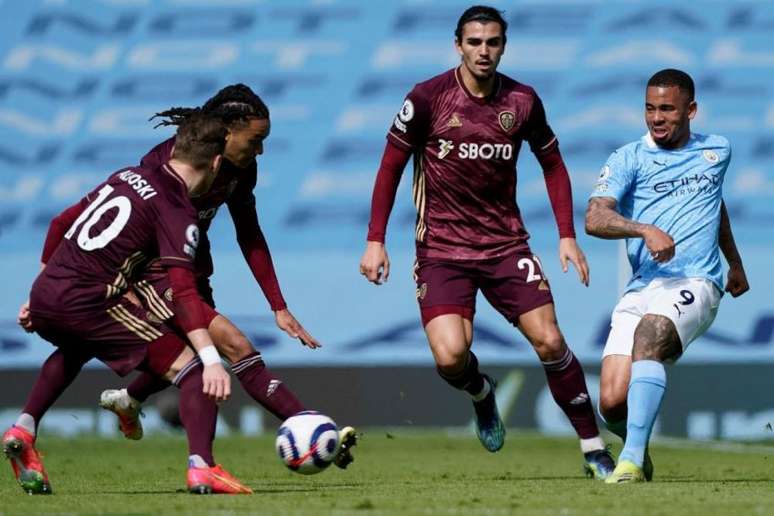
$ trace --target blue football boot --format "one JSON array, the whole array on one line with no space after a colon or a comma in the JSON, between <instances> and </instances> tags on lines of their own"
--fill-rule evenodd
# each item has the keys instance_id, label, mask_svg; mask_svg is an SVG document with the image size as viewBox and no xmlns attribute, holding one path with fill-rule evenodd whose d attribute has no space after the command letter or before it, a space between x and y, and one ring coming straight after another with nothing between
<instances>
[{"instance_id":1,"label":"blue football boot","mask_svg":"<svg viewBox=\"0 0 774 516\"><path fill-rule=\"evenodd\" d=\"M616 466L615 461L608 447L590 452L584 454L585 463L584 468L585 473L588 478L604 481L612 474Z\"/></svg>"},{"instance_id":2,"label":"blue football boot","mask_svg":"<svg viewBox=\"0 0 774 516\"><path fill-rule=\"evenodd\" d=\"M496 382L487 375L483 375L485 380L490 384L490 391L484 399L477 402L473 402L475 413L476 433L482 445L490 452L496 452L502 448L504 444L505 434L505 427L497 408L495 396Z\"/></svg>"}]
</instances>

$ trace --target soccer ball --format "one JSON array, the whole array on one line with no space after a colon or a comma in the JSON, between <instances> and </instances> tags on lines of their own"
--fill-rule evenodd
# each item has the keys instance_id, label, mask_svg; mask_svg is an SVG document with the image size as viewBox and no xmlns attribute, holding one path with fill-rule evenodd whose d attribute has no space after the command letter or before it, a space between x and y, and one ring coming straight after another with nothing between
<instances>
[{"instance_id":1,"label":"soccer ball","mask_svg":"<svg viewBox=\"0 0 774 516\"><path fill-rule=\"evenodd\" d=\"M331 418L315 411L303 411L287 419L278 429L275 446L279 456L290 470L307 475L319 473L328 467L334 459L339 446L339 434L336 424Z\"/></svg>"}]
</instances>

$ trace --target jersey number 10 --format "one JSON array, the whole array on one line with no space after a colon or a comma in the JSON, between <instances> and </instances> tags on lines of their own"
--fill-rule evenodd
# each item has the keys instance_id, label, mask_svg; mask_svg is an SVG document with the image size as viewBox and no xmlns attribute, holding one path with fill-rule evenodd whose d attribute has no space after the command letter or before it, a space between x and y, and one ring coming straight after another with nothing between
<instances>
[{"instance_id":1,"label":"jersey number 10","mask_svg":"<svg viewBox=\"0 0 774 516\"><path fill-rule=\"evenodd\" d=\"M115 188L109 185L104 185L99 191L96 198L81 214L66 233L65 238L69 240L78 231L76 242L80 248L86 251L90 251L103 248L119 234L125 226L131 213L131 203L126 196L118 196L106 201ZM110 225L94 236L89 235L90 231L99 221L106 212L116 208L118 212Z\"/></svg>"}]
</instances>

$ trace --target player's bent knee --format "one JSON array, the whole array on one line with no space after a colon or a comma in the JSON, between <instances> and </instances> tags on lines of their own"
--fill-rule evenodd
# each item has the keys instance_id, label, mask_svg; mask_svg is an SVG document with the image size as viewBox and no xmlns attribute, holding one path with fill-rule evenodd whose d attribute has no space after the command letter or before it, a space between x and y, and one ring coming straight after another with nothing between
<instances>
[{"instance_id":1,"label":"player's bent knee","mask_svg":"<svg viewBox=\"0 0 774 516\"><path fill-rule=\"evenodd\" d=\"M434 354L436 365L443 372L451 374L458 372L463 369L466 363L468 349L460 350L455 350L447 348L442 350L437 350Z\"/></svg>"},{"instance_id":2,"label":"player's bent knee","mask_svg":"<svg viewBox=\"0 0 774 516\"><path fill-rule=\"evenodd\" d=\"M531 336L530 340L537 354L543 361L552 360L557 360L562 358L566 350L566 345L562 334L555 328L550 328L536 335Z\"/></svg>"}]
</instances>

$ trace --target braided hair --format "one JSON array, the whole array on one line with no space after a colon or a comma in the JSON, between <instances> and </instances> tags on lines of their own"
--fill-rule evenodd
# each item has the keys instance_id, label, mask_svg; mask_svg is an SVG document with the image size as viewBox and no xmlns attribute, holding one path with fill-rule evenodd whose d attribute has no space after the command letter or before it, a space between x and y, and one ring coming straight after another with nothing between
<instances>
[{"instance_id":1,"label":"braided hair","mask_svg":"<svg viewBox=\"0 0 774 516\"><path fill-rule=\"evenodd\" d=\"M161 119L154 127L173 125L177 126L194 114L200 113L220 118L225 125L230 126L236 123L246 123L250 118L269 119L269 109L259 96L252 91L249 87L242 83L238 83L225 87L208 100L199 108L173 107L165 111L158 112L148 120Z\"/></svg>"}]
</instances>

